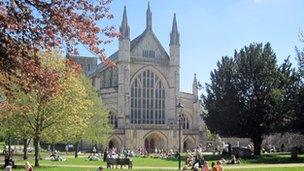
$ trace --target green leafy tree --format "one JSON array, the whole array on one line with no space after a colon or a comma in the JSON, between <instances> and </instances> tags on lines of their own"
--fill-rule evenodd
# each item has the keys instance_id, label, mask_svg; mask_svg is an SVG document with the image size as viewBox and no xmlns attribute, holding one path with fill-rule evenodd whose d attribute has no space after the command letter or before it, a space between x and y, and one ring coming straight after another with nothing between
<instances>
[{"instance_id":1,"label":"green leafy tree","mask_svg":"<svg viewBox=\"0 0 304 171\"><path fill-rule=\"evenodd\" d=\"M221 135L228 136L234 136L239 135L239 121L240 117L238 117L239 110L240 106L239 100L237 94L237 90L235 86L236 74L236 69L235 64L233 59L226 56L227 57L222 57L221 61L217 62L217 69L213 70L210 75L211 83L206 85L206 89L207 95L203 97L206 108L208 112L205 116L206 123L208 127L211 131Z\"/></svg>"},{"instance_id":2,"label":"green leafy tree","mask_svg":"<svg viewBox=\"0 0 304 171\"><path fill-rule=\"evenodd\" d=\"M95 87L92 86L91 81L86 78L85 80L86 84L85 84L88 91L89 97L93 104L93 108L90 108L90 112L93 114L89 121L89 124L85 132L85 134L84 139L90 142L97 144L105 144L108 139L110 129L111 131L113 126L109 124L109 114L108 110L104 107L101 99L96 91Z\"/></svg>"},{"instance_id":3,"label":"green leafy tree","mask_svg":"<svg viewBox=\"0 0 304 171\"><path fill-rule=\"evenodd\" d=\"M278 78L280 82L279 87L277 90L279 93L276 99L278 103L276 107L278 112L279 111L284 114L284 121L281 126L282 126L280 131L282 132L291 131L289 130L293 127L295 116L295 112L298 105L297 100L299 93L300 82L299 81L299 74L296 70L296 69L292 67L292 63L289 60L289 56L284 62L278 69L280 74Z\"/></svg>"},{"instance_id":4,"label":"green leafy tree","mask_svg":"<svg viewBox=\"0 0 304 171\"><path fill-rule=\"evenodd\" d=\"M282 81L283 75L287 76L290 75L289 71L285 73L281 73L277 64L276 56L271 47L269 42L264 45L260 44L251 44L242 48L239 52L235 51L234 58L223 57L217 66L218 68L211 72L211 83L206 86L207 95L203 97L208 113L206 116L206 123L211 131L215 132L223 136L234 136L238 137L251 138L254 144L254 155L260 155L261 147L263 136L282 130L281 126L284 121L286 115L282 110L282 104L284 101L284 96L288 94L283 87L288 87ZM280 68L283 70L290 67Z\"/></svg>"},{"instance_id":5,"label":"green leafy tree","mask_svg":"<svg viewBox=\"0 0 304 171\"><path fill-rule=\"evenodd\" d=\"M39 166L39 145L42 139L43 140L56 142L62 140L62 130L74 128L81 129L87 126L92 115L90 108L94 105L89 99L89 94L88 94L81 78L81 71L79 66L68 60L65 60L56 53L48 52L43 54L44 58L41 59L42 66L50 70L55 71L59 74L58 78L59 86L58 92L56 95L49 97L50 96L45 97L44 87L38 87L34 91L28 92L21 91L22 87L17 84L13 84L11 89L9 90L10 96L8 96L8 102L12 107L11 109L7 108L12 114L6 119L17 123L8 125L7 128L11 130L16 130L17 133L20 133L20 128L25 127L29 130L28 135L33 138L35 151L35 166ZM24 125L19 128L18 125Z\"/></svg>"},{"instance_id":6,"label":"green leafy tree","mask_svg":"<svg viewBox=\"0 0 304 171\"><path fill-rule=\"evenodd\" d=\"M30 101L26 98L25 94L23 94L19 93L19 90L18 85L12 84L11 85L11 89L9 98L7 98L5 102L6 106L0 111L0 124L2 128L1 129L2 136L8 138L14 137L22 140L23 144L23 153L24 151L23 158L24 160L28 158L27 151L28 145L29 145L32 133L31 130L26 123L27 121L25 116L24 116L28 111L27 105Z\"/></svg>"},{"instance_id":7,"label":"green leafy tree","mask_svg":"<svg viewBox=\"0 0 304 171\"><path fill-rule=\"evenodd\" d=\"M80 141L83 140L96 144L104 144L108 138L108 134L111 129L111 126L109 125L108 118L108 112L103 105L101 98L98 95L96 91L95 87L92 86L92 82L87 77L83 75L82 80L86 90L86 92L88 95L87 97L90 101L92 106L90 107L88 111L84 112L85 111L80 111L82 115L86 115L89 116L86 121L89 123L84 127L79 127L78 124L74 124L75 128L74 127L70 127L67 129L65 129L66 141L68 141L74 143L75 153L75 158L79 157L78 156L78 152L79 146ZM86 113L90 113L89 115Z\"/></svg>"},{"instance_id":8,"label":"green leafy tree","mask_svg":"<svg viewBox=\"0 0 304 171\"><path fill-rule=\"evenodd\" d=\"M304 49L302 50L296 48L298 64L299 81L299 85L297 89L297 95L295 100L296 104L294 109L295 113L294 111L293 123L292 121L291 124L292 131L304 133ZM302 37L301 41L304 42L304 35L302 32Z\"/></svg>"}]
</instances>

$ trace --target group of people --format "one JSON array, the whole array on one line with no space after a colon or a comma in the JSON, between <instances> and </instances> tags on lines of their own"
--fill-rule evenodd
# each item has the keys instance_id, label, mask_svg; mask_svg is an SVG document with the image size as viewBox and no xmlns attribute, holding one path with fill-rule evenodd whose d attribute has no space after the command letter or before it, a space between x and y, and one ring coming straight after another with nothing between
<instances>
[{"instance_id":1,"label":"group of people","mask_svg":"<svg viewBox=\"0 0 304 171\"><path fill-rule=\"evenodd\" d=\"M135 156L134 152L125 148L121 148L119 151L118 149L114 147L115 148L107 149L107 147L104 151L103 157L103 161L107 161L107 159L124 159L128 158L130 159L131 157L135 157Z\"/></svg>"},{"instance_id":2,"label":"group of people","mask_svg":"<svg viewBox=\"0 0 304 171\"><path fill-rule=\"evenodd\" d=\"M200 167L200 169L205 162L205 160L203 156L202 150L199 148L195 148L193 152L188 151L188 154L186 160L186 167L192 167L190 168Z\"/></svg>"},{"instance_id":3,"label":"group of people","mask_svg":"<svg viewBox=\"0 0 304 171\"><path fill-rule=\"evenodd\" d=\"M4 155L4 168L8 167L9 168L13 168L15 165L15 163L12 157L13 155L12 151L5 150L3 151Z\"/></svg>"},{"instance_id":4,"label":"group of people","mask_svg":"<svg viewBox=\"0 0 304 171\"><path fill-rule=\"evenodd\" d=\"M25 171L33 171L33 168L29 162L26 162L25 167ZM4 171L13 171L13 167L12 163L9 163L8 165L4 167Z\"/></svg>"},{"instance_id":5,"label":"group of people","mask_svg":"<svg viewBox=\"0 0 304 171\"><path fill-rule=\"evenodd\" d=\"M60 156L59 156L57 151L53 151L51 152L49 157L45 158L45 160L58 161L65 161L66 159Z\"/></svg>"},{"instance_id":6,"label":"group of people","mask_svg":"<svg viewBox=\"0 0 304 171\"><path fill-rule=\"evenodd\" d=\"M201 168L201 171L224 171L224 169L222 165L221 161L218 160L216 163L212 162L211 165L211 166L209 169L208 162L206 161L204 161L204 163ZM196 171L200 170L196 167L192 170Z\"/></svg>"},{"instance_id":7,"label":"group of people","mask_svg":"<svg viewBox=\"0 0 304 171\"><path fill-rule=\"evenodd\" d=\"M231 155L231 159L228 161L224 161L226 160L222 159L222 162L226 164L241 164L241 160L240 157L236 157L235 155Z\"/></svg>"},{"instance_id":8,"label":"group of people","mask_svg":"<svg viewBox=\"0 0 304 171\"><path fill-rule=\"evenodd\" d=\"M204 159L203 152L203 148L202 148L199 146L192 151L188 151L188 154L186 160L186 164L184 168L186 171L189 167L190 168L194 170L199 170L201 169L203 171L222 171L223 169L222 163L223 164L239 164L241 163L241 159L240 158L235 156L236 155L231 155L231 159L227 161L223 158L215 163L213 162L212 161L211 166L209 169L208 162Z\"/></svg>"}]
</instances>

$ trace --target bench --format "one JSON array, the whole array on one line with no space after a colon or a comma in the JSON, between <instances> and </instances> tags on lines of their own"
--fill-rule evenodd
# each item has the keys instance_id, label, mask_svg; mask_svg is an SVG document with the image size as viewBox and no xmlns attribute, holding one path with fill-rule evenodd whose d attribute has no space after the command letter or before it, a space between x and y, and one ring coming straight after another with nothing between
<instances>
[{"instance_id":1,"label":"bench","mask_svg":"<svg viewBox=\"0 0 304 171\"><path fill-rule=\"evenodd\" d=\"M118 165L120 165L121 167L122 170L122 166L126 165L128 166L128 169L132 169L132 160L131 160L128 158L122 159L118 159L108 158L106 162L107 162L107 168L111 168L111 166Z\"/></svg>"}]
</instances>

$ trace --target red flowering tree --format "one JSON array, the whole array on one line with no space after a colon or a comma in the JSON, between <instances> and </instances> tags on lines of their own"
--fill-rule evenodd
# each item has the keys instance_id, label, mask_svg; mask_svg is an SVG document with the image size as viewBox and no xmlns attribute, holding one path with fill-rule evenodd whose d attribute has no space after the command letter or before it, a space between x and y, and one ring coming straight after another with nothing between
<instances>
[{"instance_id":1,"label":"red flowering tree","mask_svg":"<svg viewBox=\"0 0 304 171\"><path fill-rule=\"evenodd\" d=\"M93 53L100 57L101 61L109 65L114 65L111 61L106 58L102 45L109 43L112 38L119 35L112 26L99 27L100 22L110 19L113 17L109 10L109 5L112 0L100 0L96 1L88 0L18 0L0 0L0 96L10 98L14 97L14 87L11 85L16 85L19 89L21 93L28 95L39 94L39 104L48 104L62 93L62 87L59 82L62 78L62 73L58 70L43 66L42 62L45 56L41 56L42 52L54 49L72 54L77 54L77 45L82 44ZM0 108L7 108L18 109L20 106L10 102L10 100L4 101L0 100ZM37 146L41 137L34 138ZM68 68L74 65L67 63ZM34 165L39 165L37 159ZM67 78L69 74L67 70L66 74Z\"/></svg>"},{"instance_id":2,"label":"red flowering tree","mask_svg":"<svg viewBox=\"0 0 304 171\"><path fill-rule=\"evenodd\" d=\"M77 53L77 45L82 44L93 53L100 57L101 61L111 65L113 65L111 61L106 58L102 45L110 42L111 38L118 36L113 27L106 27L100 28L97 24L101 21L109 19L113 17L109 10L109 5L112 0L101 0L97 1L85 0L59 0L55 1L43 0L2 0L0 3L0 86L5 87L9 89L7 82L15 80L23 87L25 91L32 91L38 83L40 87L45 87L45 92L47 96L51 96L57 92L57 74L42 67L38 59L39 51L43 51L51 49L59 49L73 54Z\"/></svg>"}]
</instances>

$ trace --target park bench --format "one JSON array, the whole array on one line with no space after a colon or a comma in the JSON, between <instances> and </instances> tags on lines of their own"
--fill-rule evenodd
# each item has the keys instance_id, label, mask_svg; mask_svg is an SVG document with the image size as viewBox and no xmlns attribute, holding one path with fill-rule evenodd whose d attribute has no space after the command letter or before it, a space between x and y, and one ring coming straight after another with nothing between
<instances>
[{"instance_id":1,"label":"park bench","mask_svg":"<svg viewBox=\"0 0 304 171\"><path fill-rule=\"evenodd\" d=\"M132 160L131 160L128 158L122 159L118 159L108 158L106 162L107 162L107 168L112 168L110 167L116 165L120 165L120 166L122 170L122 166L127 165L128 167L128 169L132 169Z\"/></svg>"}]
</instances>

